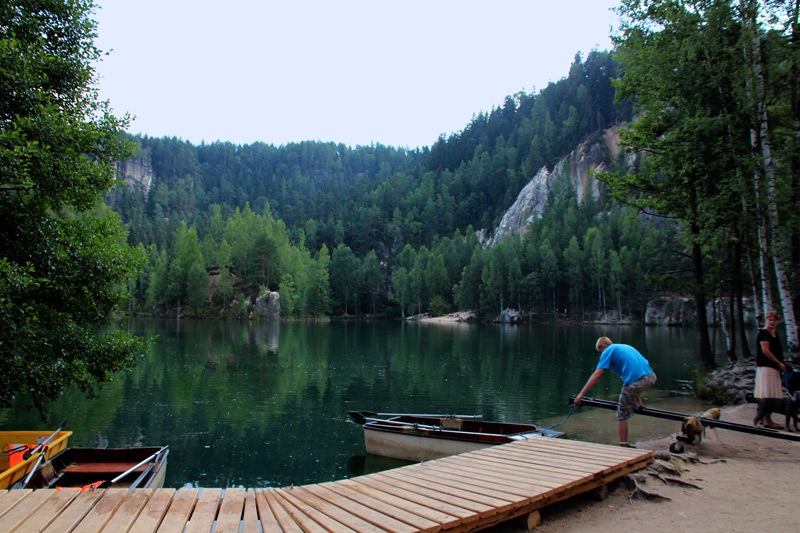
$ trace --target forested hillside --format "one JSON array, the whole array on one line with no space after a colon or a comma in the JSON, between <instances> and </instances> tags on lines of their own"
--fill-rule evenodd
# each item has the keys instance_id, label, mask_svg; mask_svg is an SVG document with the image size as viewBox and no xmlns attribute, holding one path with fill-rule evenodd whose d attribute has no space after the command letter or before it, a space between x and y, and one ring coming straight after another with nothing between
<instances>
[{"instance_id":1,"label":"forested hillside","mask_svg":"<svg viewBox=\"0 0 800 533\"><path fill-rule=\"evenodd\" d=\"M412 152L379 145L365 147L309 142L284 146L215 144L194 146L176 139L137 138L154 177L149 191L122 188L110 199L130 229L130 243L147 248L151 264L134 289L137 310L204 315L221 312L241 316L258 293L279 290L285 316L371 315L394 316L473 309L482 318L495 318L504 308L519 308L525 315L558 313L579 319L609 315L641 318L647 300L661 291L691 295L697 307L701 360L710 367L714 361L708 333L709 317L724 310L729 354L747 350L744 298L751 298L759 315L772 308L783 310L790 350L800 350L794 309L800 296L800 226L796 218L800 201L800 82L797 4L789 2L686 2L621 0L621 24L614 52L593 52L584 60L577 56L565 77L534 94L514 93L489 112L476 115L460 132L436 140L431 147ZM486 241L525 185L544 168L549 174L558 167L564 175L548 177L546 208L522 232L488 247ZM606 150L593 175L606 187L592 187L593 195L576 195L574 170L578 145L589 142L594 154ZM618 145L604 142L611 127L619 136L626 157L618 157Z\"/></svg>"},{"instance_id":2,"label":"forested hillside","mask_svg":"<svg viewBox=\"0 0 800 533\"><path fill-rule=\"evenodd\" d=\"M352 147L311 141L277 147L259 143L242 146L219 142L197 146L174 138L136 138L155 178L147 192L136 186L118 188L109 199L130 230L129 243L149 249L150 267L134 289L138 311L206 315L221 307L238 316L246 309L245 298L267 290L280 291L284 316L351 315L404 315L469 308L491 317L506 306L547 313L570 307L574 312L610 308L627 313L642 313L642 295L653 290L639 264L639 245L621 238L621 224L635 225L625 233L645 235L640 218L627 219L618 211L611 225L596 215L606 210L605 198L579 205L568 186L554 194L546 222L532 239L486 250L479 246L474 230L491 231L525 185L542 166L552 166L584 140L630 118L630 105L615 103L611 79L617 77L617 66L612 53L595 51L584 60L577 56L566 77L535 94L520 93L506 97L501 107L476 115L461 132L437 139L431 147L414 152L380 145ZM580 288L570 288L564 254L573 236L580 247L599 246L604 257L594 268L613 272L611 282L589 283L580 276ZM223 276L211 279L211 306L202 273L214 265ZM571 268L583 269L585 260L569 254ZM623 278L637 277L623 292ZM624 246L622 264L616 256Z\"/></svg>"}]
</instances>

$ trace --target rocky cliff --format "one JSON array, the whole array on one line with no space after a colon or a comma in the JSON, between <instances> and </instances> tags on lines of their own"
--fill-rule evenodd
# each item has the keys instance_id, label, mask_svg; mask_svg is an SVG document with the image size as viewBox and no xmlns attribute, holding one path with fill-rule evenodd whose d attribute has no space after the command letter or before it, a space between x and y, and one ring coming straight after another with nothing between
<instances>
[{"instance_id":1,"label":"rocky cliff","mask_svg":"<svg viewBox=\"0 0 800 533\"><path fill-rule=\"evenodd\" d=\"M575 188L579 203L587 194L596 199L599 197L602 184L590 176L590 171L606 169L610 161L616 159L620 152L618 131L613 128L606 131L601 139L585 142L563 159L551 170L544 166L520 192L515 202L504 215L500 223L488 238L482 239L483 244L491 246L500 242L509 235L520 234L524 236L526 228L531 221L542 214L553 182L557 176L567 175Z\"/></svg>"},{"instance_id":2,"label":"rocky cliff","mask_svg":"<svg viewBox=\"0 0 800 533\"><path fill-rule=\"evenodd\" d=\"M141 189L146 196L149 192L154 176L150 160L145 154L140 153L125 161L117 163L117 175L118 179L124 180L129 187Z\"/></svg>"}]
</instances>

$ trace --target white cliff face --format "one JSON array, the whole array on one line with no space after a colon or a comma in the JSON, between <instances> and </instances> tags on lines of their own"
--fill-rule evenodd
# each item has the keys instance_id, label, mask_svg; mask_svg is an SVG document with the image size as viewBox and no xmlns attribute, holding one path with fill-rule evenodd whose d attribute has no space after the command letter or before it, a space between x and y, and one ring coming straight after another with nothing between
<instances>
[{"instance_id":1,"label":"white cliff face","mask_svg":"<svg viewBox=\"0 0 800 533\"><path fill-rule=\"evenodd\" d=\"M117 163L117 177L125 181L132 188L139 187L146 197L153 181L154 177L150 159L141 153L125 161Z\"/></svg>"},{"instance_id":2,"label":"white cliff face","mask_svg":"<svg viewBox=\"0 0 800 533\"><path fill-rule=\"evenodd\" d=\"M560 161L551 172L544 166L520 192L515 202L508 210L488 240L480 241L489 246L499 243L506 237L513 234L520 234L524 237L526 228L534 219L542 214L553 182L555 178L566 173L570 179L576 191L578 203L582 201L587 194L595 199L599 198L602 184L589 175L591 170L606 170L609 159L619 155L619 136L613 128L605 132L602 141L586 142L582 144L568 156Z\"/></svg>"}]
</instances>

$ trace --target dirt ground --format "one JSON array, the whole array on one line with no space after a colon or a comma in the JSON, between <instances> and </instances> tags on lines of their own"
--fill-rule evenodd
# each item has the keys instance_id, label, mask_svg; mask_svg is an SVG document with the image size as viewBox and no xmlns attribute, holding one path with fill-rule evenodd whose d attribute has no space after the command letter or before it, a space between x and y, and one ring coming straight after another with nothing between
<instances>
[{"instance_id":1,"label":"dirt ground","mask_svg":"<svg viewBox=\"0 0 800 533\"><path fill-rule=\"evenodd\" d=\"M684 445L684 456L695 456L700 462L685 462L677 458L670 461L683 470L676 477L699 488L666 483L642 471L640 477L646 480L642 487L648 492L664 496L670 500L632 497L630 489L623 483L616 483L607 499L598 501L586 496L579 496L541 510L542 521L535 529L536 533L570 532L617 533L621 531L638 531L674 533L678 531L711 532L799 531L797 509L800 472L800 442L791 441L721 429L708 431L702 442L696 445ZM755 404L723 408L721 420L750 425L755 415ZM637 447L645 449L667 451L674 434L660 439L638 442ZM520 524L507 523L488 530L494 533L516 533L528 530ZM773 415L774 421L784 424L783 416Z\"/></svg>"}]
</instances>

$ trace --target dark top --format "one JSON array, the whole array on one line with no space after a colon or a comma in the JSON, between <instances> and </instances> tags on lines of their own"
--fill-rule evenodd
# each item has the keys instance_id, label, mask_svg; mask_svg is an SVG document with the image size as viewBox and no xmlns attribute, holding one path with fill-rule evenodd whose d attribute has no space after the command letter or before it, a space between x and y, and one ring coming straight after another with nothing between
<instances>
[{"instance_id":1,"label":"dark top","mask_svg":"<svg viewBox=\"0 0 800 533\"><path fill-rule=\"evenodd\" d=\"M761 329L758 334L756 342L756 362L757 366L770 367L780 370L777 364L770 359L762 352L761 341L768 341L771 353L780 361L783 362L783 350L781 342L777 334L773 337L766 329Z\"/></svg>"}]
</instances>

